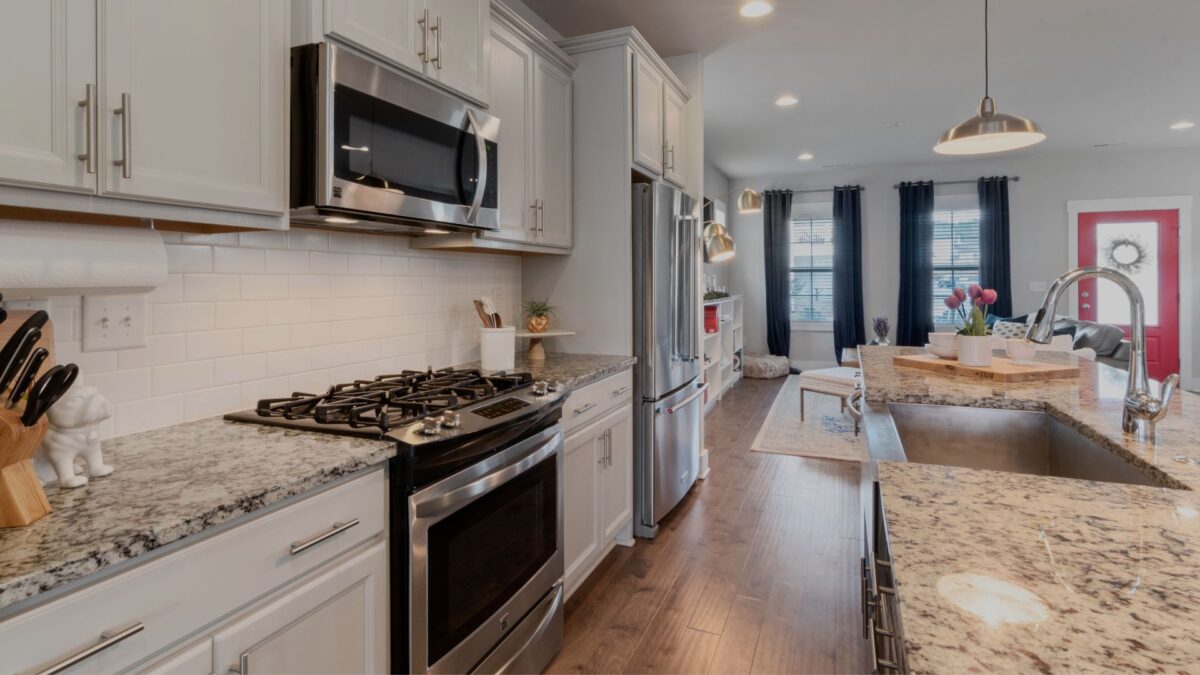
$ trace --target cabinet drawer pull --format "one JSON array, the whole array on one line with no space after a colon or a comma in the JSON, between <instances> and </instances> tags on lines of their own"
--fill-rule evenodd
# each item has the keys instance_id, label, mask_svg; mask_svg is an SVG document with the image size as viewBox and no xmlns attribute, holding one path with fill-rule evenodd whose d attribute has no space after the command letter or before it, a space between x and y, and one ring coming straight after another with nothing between
<instances>
[{"instance_id":1,"label":"cabinet drawer pull","mask_svg":"<svg viewBox=\"0 0 1200 675\"><path fill-rule=\"evenodd\" d=\"M627 385L613 391L612 394L615 397L620 396L630 391L631 391L631 386Z\"/></svg>"},{"instance_id":2,"label":"cabinet drawer pull","mask_svg":"<svg viewBox=\"0 0 1200 675\"><path fill-rule=\"evenodd\" d=\"M121 93L121 107L112 112L121 117L121 146L122 152L121 159L114 160L113 164L121 167L123 178L132 179L131 144L131 96L127 93Z\"/></svg>"},{"instance_id":3,"label":"cabinet drawer pull","mask_svg":"<svg viewBox=\"0 0 1200 675\"><path fill-rule=\"evenodd\" d=\"M85 134L85 149L84 153L77 155L77 159L84 162L86 173L96 174L96 155L94 146L96 132L95 128L96 124L93 112L94 100L94 89L92 84L88 83L85 87L85 98L78 102L78 106L84 108L84 118L83 123Z\"/></svg>"},{"instance_id":4,"label":"cabinet drawer pull","mask_svg":"<svg viewBox=\"0 0 1200 675\"><path fill-rule=\"evenodd\" d=\"M51 666L39 672L39 675L54 675L70 668L98 654L143 631L146 626L141 622L137 622L121 628L104 631L101 635L101 641L77 652L65 658Z\"/></svg>"},{"instance_id":5,"label":"cabinet drawer pull","mask_svg":"<svg viewBox=\"0 0 1200 675\"><path fill-rule=\"evenodd\" d=\"M442 60L441 37L442 31L441 18L439 15L435 20L433 27L429 30L435 34L435 43L436 55L431 58L431 62L435 63L438 70L441 70L443 66Z\"/></svg>"},{"instance_id":6,"label":"cabinet drawer pull","mask_svg":"<svg viewBox=\"0 0 1200 675\"><path fill-rule=\"evenodd\" d=\"M590 410L596 407L597 403L590 403L574 410L574 415L579 415L585 413Z\"/></svg>"},{"instance_id":7,"label":"cabinet drawer pull","mask_svg":"<svg viewBox=\"0 0 1200 675\"><path fill-rule=\"evenodd\" d=\"M429 50L428 45L429 39L429 10L425 9L421 18L417 20L422 29L422 47L418 54L423 63L429 63Z\"/></svg>"},{"instance_id":8,"label":"cabinet drawer pull","mask_svg":"<svg viewBox=\"0 0 1200 675\"><path fill-rule=\"evenodd\" d=\"M291 544L290 553L295 555L348 530L358 525L360 521L356 518L344 523L335 522L329 530L304 541L296 541Z\"/></svg>"}]
</instances>

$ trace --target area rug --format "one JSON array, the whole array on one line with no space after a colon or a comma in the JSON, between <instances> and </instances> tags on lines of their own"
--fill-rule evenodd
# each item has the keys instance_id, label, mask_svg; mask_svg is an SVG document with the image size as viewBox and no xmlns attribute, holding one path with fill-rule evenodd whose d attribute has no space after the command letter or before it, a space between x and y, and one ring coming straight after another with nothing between
<instances>
[{"instance_id":1,"label":"area rug","mask_svg":"<svg viewBox=\"0 0 1200 675\"><path fill-rule=\"evenodd\" d=\"M765 420L751 447L752 451L861 462L866 452L865 435L854 436L854 421L840 409L837 397L809 391L805 398L805 422L800 422L800 392L798 375L789 375L779 391Z\"/></svg>"}]
</instances>

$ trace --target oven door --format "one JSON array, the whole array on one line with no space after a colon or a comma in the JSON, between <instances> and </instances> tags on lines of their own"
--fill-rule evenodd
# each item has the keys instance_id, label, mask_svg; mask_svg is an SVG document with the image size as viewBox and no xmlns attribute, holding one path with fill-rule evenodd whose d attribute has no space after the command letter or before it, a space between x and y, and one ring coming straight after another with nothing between
<instances>
[{"instance_id":1,"label":"oven door","mask_svg":"<svg viewBox=\"0 0 1200 675\"><path fill-rule=\"evenodd\" d=\"M328 206L348 211L416 221L498 230L497 173L499 119L447 94L335 45L326 44L332 78L324 84L330 100L324 145L329 179Z\"/></svg>"},{"instance_id":2,"label":"oven door","mask_svg":"<svg viewBox=\"0 0 1200 675\"><path fill-rule=\"evenodd\" d=\"M472 671L483 660L521 663L521 651L542 651L548 642L561 641L563 554L562 514L563 446L561 430L558 424L412 495L409 502L410 547L410 672L461 673ZM514 653L488 656L497 645ZM505 640L510 633L524 633L529 636Z\"/></svg>"}]
</instances>

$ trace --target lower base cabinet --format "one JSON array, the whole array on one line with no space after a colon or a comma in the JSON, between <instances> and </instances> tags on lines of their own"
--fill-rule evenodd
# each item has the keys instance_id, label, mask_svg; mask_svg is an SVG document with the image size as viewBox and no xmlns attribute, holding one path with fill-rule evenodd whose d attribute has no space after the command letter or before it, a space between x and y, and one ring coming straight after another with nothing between
<instances>
[{"instance_id":1,"label":"lower base cabinet","mask_svg":"<svg viewBox=\"0 0 1200 675\"><path fill-rule=\"evenodd\" d=\"M564 477L564 541L566 593L568 597L578 588L604 557L620 541L630 539L632 528L632 404L626 402L591 423L568 432L565 444Z\"/></svg>"}]
</instances>

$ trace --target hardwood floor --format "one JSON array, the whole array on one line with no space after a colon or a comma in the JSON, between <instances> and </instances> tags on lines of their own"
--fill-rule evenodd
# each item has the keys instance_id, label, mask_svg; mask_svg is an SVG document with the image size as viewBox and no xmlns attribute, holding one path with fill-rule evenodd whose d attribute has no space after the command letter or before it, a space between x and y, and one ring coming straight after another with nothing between
<instances>
[{"instance_id":1,"label":"hardwood floor","mask_svg":"<svg viewBox=\"0 0 1200 675\"><path fill-rule=\"evenodd\" d=\"M742 380L705 420L712 473L661 524L660 537L615 549L567 603L565 646L546 671L555 673L869 673L869 657L859 622L858 464L752 452L749 448L783 380Z\"/></svg>"}]
</instances>

